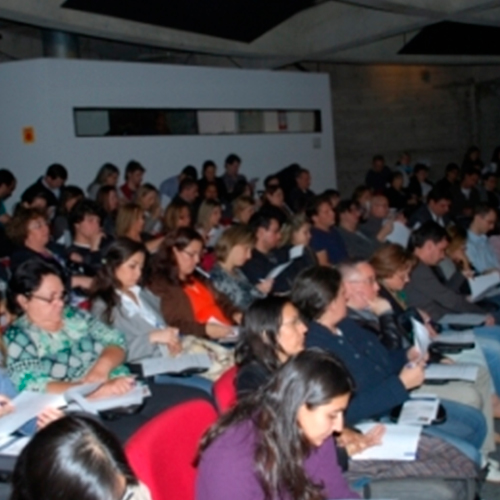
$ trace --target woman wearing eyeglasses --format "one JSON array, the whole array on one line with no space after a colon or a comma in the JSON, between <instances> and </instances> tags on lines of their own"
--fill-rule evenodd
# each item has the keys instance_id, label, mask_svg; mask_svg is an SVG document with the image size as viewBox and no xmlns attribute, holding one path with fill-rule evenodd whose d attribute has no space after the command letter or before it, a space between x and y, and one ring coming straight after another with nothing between
<instances>
[{"instance_id":1,"label":"woman wearing eyeglasses","mask_svg":"<svg viewBox=\"0 0 500 500\"><path fill-rule=\"evenodd\" d=\"M23 263L31 260L35 258L49 263L56 267L63 277L67 287L87 289L91 286L92 279L82 274L72 273L68 267L66 259L58 247L50 242L50 230L47 219L46 213L37 208L19 209L11 220L7 227L7 235L12 242L17 246L17 250L12 253L11 260L11 268L13 272Z\"/></svg>"},{"instance_id":2,"label":"woman wearing eyeglasses","mask_svg":"<svg viewBox=\"0 0 500 500\"><path fill-rule=\"evenodd\" d=\"M128 375L128 370L122 364L125 358L125 341L123 335L116 330L106 326L84 311L66 305L66 291L57 269L50 264L36 258L20 265L15 272L9 286L9 309L19 317L7 329L4 337L7 348L7 371L18 391L27 389L37 391L59 393L84 382L104 382L97 395L108 396L126 393L130 390L134 382Z\"/></svg>"},{"instance_id":3,"label":"woman wearing eyeglasses","mask_svg":"<svg viewBox=\"0 0 500 500\"><path fill-rule=\"evenodd\" d=\"M150 290L161 299L161 310L166 323L171 326L179 328L181 333L210 338L223 338L232 334L232 327L239 318L240 314L239 310L231 304L227 298L218 292L201 276L196 271L203 248L203 240L199 233L190 228L180 228L166 235L165 239L157 254L153 258L149 282Z\"/></svg>"}]
</instances>

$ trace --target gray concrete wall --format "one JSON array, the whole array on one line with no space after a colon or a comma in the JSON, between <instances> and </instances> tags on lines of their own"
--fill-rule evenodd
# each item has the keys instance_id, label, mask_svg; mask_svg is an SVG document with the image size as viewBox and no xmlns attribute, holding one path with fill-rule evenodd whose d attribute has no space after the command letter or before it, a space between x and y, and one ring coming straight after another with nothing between
<instances>
[{"instance_id":1,"label":"gray concrete wall","mask_svg":"<svg viewBox=\"0 0 500 500\"><path fill-rule=\"evenodd\" d=\"M421 159L431 161L431 178L439 178L444 167L450 160L461 163L465 149L476 142L483 152L483 159L489 161L493 148L500 143L500 66L406 66L309 64L308 70L330 73L338 182L341 192L348 193L363 181L365 172L369 168L372 154L384 154L388 165L394 165L401 150L409 150L414 161ZM466 82L476 80L477 121L473 119L473 109L471 105L471 85Z\"/></svg>"}]
</instances>

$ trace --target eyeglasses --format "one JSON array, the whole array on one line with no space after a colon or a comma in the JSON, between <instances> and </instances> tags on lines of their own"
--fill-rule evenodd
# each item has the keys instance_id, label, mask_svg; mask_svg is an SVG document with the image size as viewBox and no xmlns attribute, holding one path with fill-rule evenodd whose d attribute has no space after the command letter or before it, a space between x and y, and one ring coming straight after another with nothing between
<instances>
[{"instance_id":1,"label":"eyeglasses","mask_svg":"<svg viewBox=\"0 0 500 500\"><path fill-rule=\"evenodd\" d=\"M54 296L49 298L40 296L33 294L29 294L30 299L37 299L51 305L55 303L56 301L60 301L64 303L68 303L68 294L67 292L63 292L62 294Z\"/></svg>"},{"instance_id":2,"label":"eyeglasses","mask_svg":"<svg viewBox=\"0 0 500 500\"><path fill-rule=\"evenodd\" d=\"M191 252L185 249L181 251L193 259L198 259L198 261L201 257L199 253L195 252Z\"/></svg>"},{"instance_id":3,"label":"eyeglasses","mask_svg":"<svg viewBox=\"0 0 500 500\"><path fill-rule=\"evenodd\" d=\"M304 323L300 317L297 317L289 321L281 323L281 326L289 326L296 327Z\"/></svg>"},{"instance_id":4,"label":"eyeglasses","mask_svg":"<svg viewBox=\"0 0 500 500\"><path fill-rule=\"evenodd\" d=\"M370 278L353 280L348 280L348 282L353 283L367 284L372 285L376 283L377 281L375 277L368 277Z\"/></svg>"},{"instance_id":5,"label":"eyeglasses","mask_svg":"<svg viewBox=\"0 0 500 500\"><path fill-rule=\"evenodd\" d=\"M48 226L48 222L45 220L38 220L32 222L28 225L28 229L31 230L36 230L46 226Z\"/></svg>"}]
</instances>

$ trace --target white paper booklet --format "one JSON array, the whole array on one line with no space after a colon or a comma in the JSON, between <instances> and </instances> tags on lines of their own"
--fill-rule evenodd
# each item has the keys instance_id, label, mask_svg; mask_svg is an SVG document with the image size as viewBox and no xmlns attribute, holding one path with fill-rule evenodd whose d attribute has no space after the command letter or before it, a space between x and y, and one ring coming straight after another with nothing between
<instances>
[{"instance_id":1,"label":"white paper booklet","mask_svg":"<svg viewBox=\"0 0 500 500\"><path fill-rule=\"evenodd\" d=\"M465 330L463 331L447 331L443 332L437 337L433 339L433 343L459 344L475 344L475 336L473 330Z\"/></svg>"},{"instance_id":2,"label":"white paper booklet","mask_svg":"<svg viewBox=\"0 0 500 500\"><path fill-rule=\"evenodd\" d=\"M462 314L447 314L442 317L439 321L440 324L445 325L454 325L473 326L477 326L481 325L485 322L486 318L486 314L464 313Z\"/></svg>"},{"instance_id":3,"label":"white paper booklet","mask_svg":"<svg viewBox=\"0 0 500 500\"><path fill-rule=\"evenodd\" d=\"M288 261L275 267L269 272L265 278L266 280L269 279L274 279L280 274L287 268L291 265L292 261Z\"/></svg>"},{"instance_id":4,"label":"white paper booklet","mask_svg":"<svg viewBox=\"0 0 500 500\"><path fill-rule=\"evenodd\" d=\"M96 383L94 384L83 384L70 389L65 393L65 397L70 409L75 409L75 406L87 412L95 414L100 411L110 410L116 408L125 407L142 404L144 398L150 395L149 387L138 384L131 390L127 393L119 396L113 396L105 398L93 399L89 399L86 397L96 390L102 384Z\"/></svg>"},{"instance_id":5,"label":"white paper booklet","mask_svg":"<svg viewBox=\"0 0 500 500\"><path fill-rule=\"evenodd\" d=\"M162 356L153 358L142 359L139 364L141 365L143 376L148 377L160 374L171 373L179 373L189 369L193 369L208 370L212 364L210 357L204 353L198 354L183 354L173 357L174 356L166 357Z\"/></svg>"},{"instance_id":6,"label":"white paper booklet","mask_svg":"<svg viewBox=\"0 0 500 500\"><path fill-rule=\"evenodd\" d=\"M461 363L453 364L443 364L437 363L428 365L425 370L425 380L461 380L470 382L474 382L476 380L478 372L478 367L477 365Z\"/></svg>"},{"instance_id":7,"label":"white paper booklet","mask_svg":"<svg viewBox=\"0 0 500 500\"><path fill-rule=\"evenodd\" d=\"M392 243L398 244L405 248L407 247L408 241L411 233L410 229L400 222L396 220L393 224L393 229L391 233L387 236L386 240Z\"/></svg>"},{"instance_id":8,"label":"white paper booklet","mask_svg":"<svg viewBox=\"0 0 500 500\"><path fill-rule=\"evenodd\" d=\"M421 359L425 357L431 342L430 336L428 331L424 324L421 323L413 318L411 318L412 328L414 336L414 344L415 348L419 351Z\"/></svg>"},{"instance_id":9,"label":"white paper booklet","mask_svg":"<svg viewBox=\"0 0 500 500\"><path fill-rule=\"evenodd\" d=\"M382 438L382 444L371 447L358 454L353 455L352 460L387 460L410 461L415 459L422 427L413 425L388 424L384 424L386 430ZM356 425L356 428L365 433L378 424L371 422Z\"/></svg>"},{"instance_id":10,"label":"white paper booklet","mask_svg":"<svg viewBox=\"0 0 500 500\"><path fill-rule=\"evenodd\" d=\"M405 425L429 425L434 421L437 416L439 405L439 398L433 394L412 394L409 400L404 403L398 420L398 424Z\"/></svg>"},{"instance_id":11,"label":"white paper booklet","mask_svg":"<svg viewBox=\"0 0 500 500\"><path fill-rule=\"evenodd\" d=\"M63 394L51 394L28 391L23 391L12 400L15 410L11 413L0 418L0 436L8 435L14 432L27 422L37 417L40 412L46 408L51 407L60 408L66 406L66 401Z\"/></svg>"},{"instance_id":12,"label":"white paper booklet","mask_svg":"<svg viewBox=\"0 0 500 500\"><path fill-rule=\"evenodd\" d=\"M469 278L468 281L471 292L470 299L474 302L480 300L490 290L500 284L500 275L497 271L478 276L473 278Z\"/></svg>"}]
</instances>

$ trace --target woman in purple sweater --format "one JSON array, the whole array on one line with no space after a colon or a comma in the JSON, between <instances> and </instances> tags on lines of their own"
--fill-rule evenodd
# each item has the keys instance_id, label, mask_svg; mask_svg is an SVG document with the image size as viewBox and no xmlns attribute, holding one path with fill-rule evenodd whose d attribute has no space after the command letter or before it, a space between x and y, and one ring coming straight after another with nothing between
<instances>
[{"instance_id":1,"label":"woman in purple sweater","mask_svg":"<svg viewBox=\"0 0 500 500\"><path fill-rule=\"evenodd\" d=\"M352 389L352 382L345 368L339 360L321 351L311 350L302 352L285 363L262 388L241 400L233 410L221 417L217 424L210 429L202 440L195 500L306 500L347 499L360 498L348 488L337 462L335 444L331 434L341 432L343 425L343 413L348 404Z\"/></svg>"}]
</instances>

